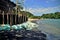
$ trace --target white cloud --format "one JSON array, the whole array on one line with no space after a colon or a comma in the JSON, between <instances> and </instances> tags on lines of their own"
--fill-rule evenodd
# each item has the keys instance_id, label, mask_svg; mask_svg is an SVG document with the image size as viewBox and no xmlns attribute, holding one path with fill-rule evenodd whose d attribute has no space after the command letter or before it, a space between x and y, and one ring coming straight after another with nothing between
<instances>
[{"instance_id":1,"label":"white cloud","mask_svg":"<svg viewBox=\"0 0 60 40\"><path fill-rule=\"evenodd\" d=\"M55 2L60 0L46 0L46 3Z\"/></svg>"},{"instance_id":2,"label":"white cloud","mask_svg":"<svg viewBox=\"0 0 60 40\"><path fill-rule=\"evenodd\" d=\"M42 8L31 8L23 9L30 12L35 15L37 14L41 15L40 14L50 13L60 11L60 6L56 6L58 7L54 7Z\"/></svg>"},{"instance_id":3,"label":"white cloud","mask_svg":"<svg viewBox=\"0 0 60 40\"><path fill-rule=\"evenodd\" d=\"M49 1L46 1L46 3L49 3Z\"/></svg>"}]
</instances>

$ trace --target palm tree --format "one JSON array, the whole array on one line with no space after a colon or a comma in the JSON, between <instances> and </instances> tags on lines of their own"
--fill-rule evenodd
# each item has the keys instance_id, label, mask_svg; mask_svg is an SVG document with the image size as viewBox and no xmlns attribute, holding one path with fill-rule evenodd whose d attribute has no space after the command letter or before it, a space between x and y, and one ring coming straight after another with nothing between
<instances>
[{"instance_id":1,"label":"palm tree","mask_svg":"<svg viewBox=\"0 0 60 40\"><path fill-rule=\"evenodd\" d=\"M20 4L22 3L18 3L18 0L16 0L16 10L15 15L16 13L15 18L15 25L16 23L16 18L18 14L19 12L20 14L21 9L23 9L22 5Z\"/></svg>"}]
</instances>

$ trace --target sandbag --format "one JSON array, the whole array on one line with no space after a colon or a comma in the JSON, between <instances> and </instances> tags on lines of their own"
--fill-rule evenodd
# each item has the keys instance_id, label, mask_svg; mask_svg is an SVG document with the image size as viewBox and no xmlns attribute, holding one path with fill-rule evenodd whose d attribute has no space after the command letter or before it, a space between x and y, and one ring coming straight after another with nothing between
<instances>
[{"instance_id":1,"label":"sandbag","mask_svg":"<svg viewBox=\"0 0 60 40\"><path fill-rule=\"evenodd\" d=\"M17 26L15 24L14 26L13 24L12 29L17 30Z\"/></svg>"},{"instance_id":2,"label":"sandbag","mask_svg":"<svg viewBox=\"0 0 60 40\"><path fill-rule=\"evenodd\" d=\"M8 24L4 24L4 25L0 27L1 30L10 30L10 25Z\"/></svg>"}]
</instances>

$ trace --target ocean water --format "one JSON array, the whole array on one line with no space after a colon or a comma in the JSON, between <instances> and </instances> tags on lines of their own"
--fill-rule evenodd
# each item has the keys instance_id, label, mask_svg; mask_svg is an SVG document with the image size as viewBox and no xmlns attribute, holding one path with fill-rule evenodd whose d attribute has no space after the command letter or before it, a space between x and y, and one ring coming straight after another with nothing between
<instances>
[{"instance_id":1,"label":"ocean water","mask_svg":"<svg viewBox=\"0 0 60 40\"><path fill-rule=\"evenodd\" d=\"M38 27L39 30L41 30L47 34L47 40L60 40L60 19L43 19L36 21L39 26Z\"/></svg>"}]
</instances>

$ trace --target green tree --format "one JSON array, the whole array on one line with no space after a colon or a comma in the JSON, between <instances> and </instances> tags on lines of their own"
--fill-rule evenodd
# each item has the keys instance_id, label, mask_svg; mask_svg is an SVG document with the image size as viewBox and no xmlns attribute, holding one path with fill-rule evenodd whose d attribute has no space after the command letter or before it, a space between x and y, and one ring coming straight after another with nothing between
<instances>
[{"instance_id":1,"label":"green tree","mask_svg":"<svg viewBox=\"0 0 60 40\"><path fill-rule=\"evenodd\" d=\"M54 13L44 14L40 17L45 18L55 19L59 19L60 17L60 12L56 12Z\"/></svg>"}]
</instances>

